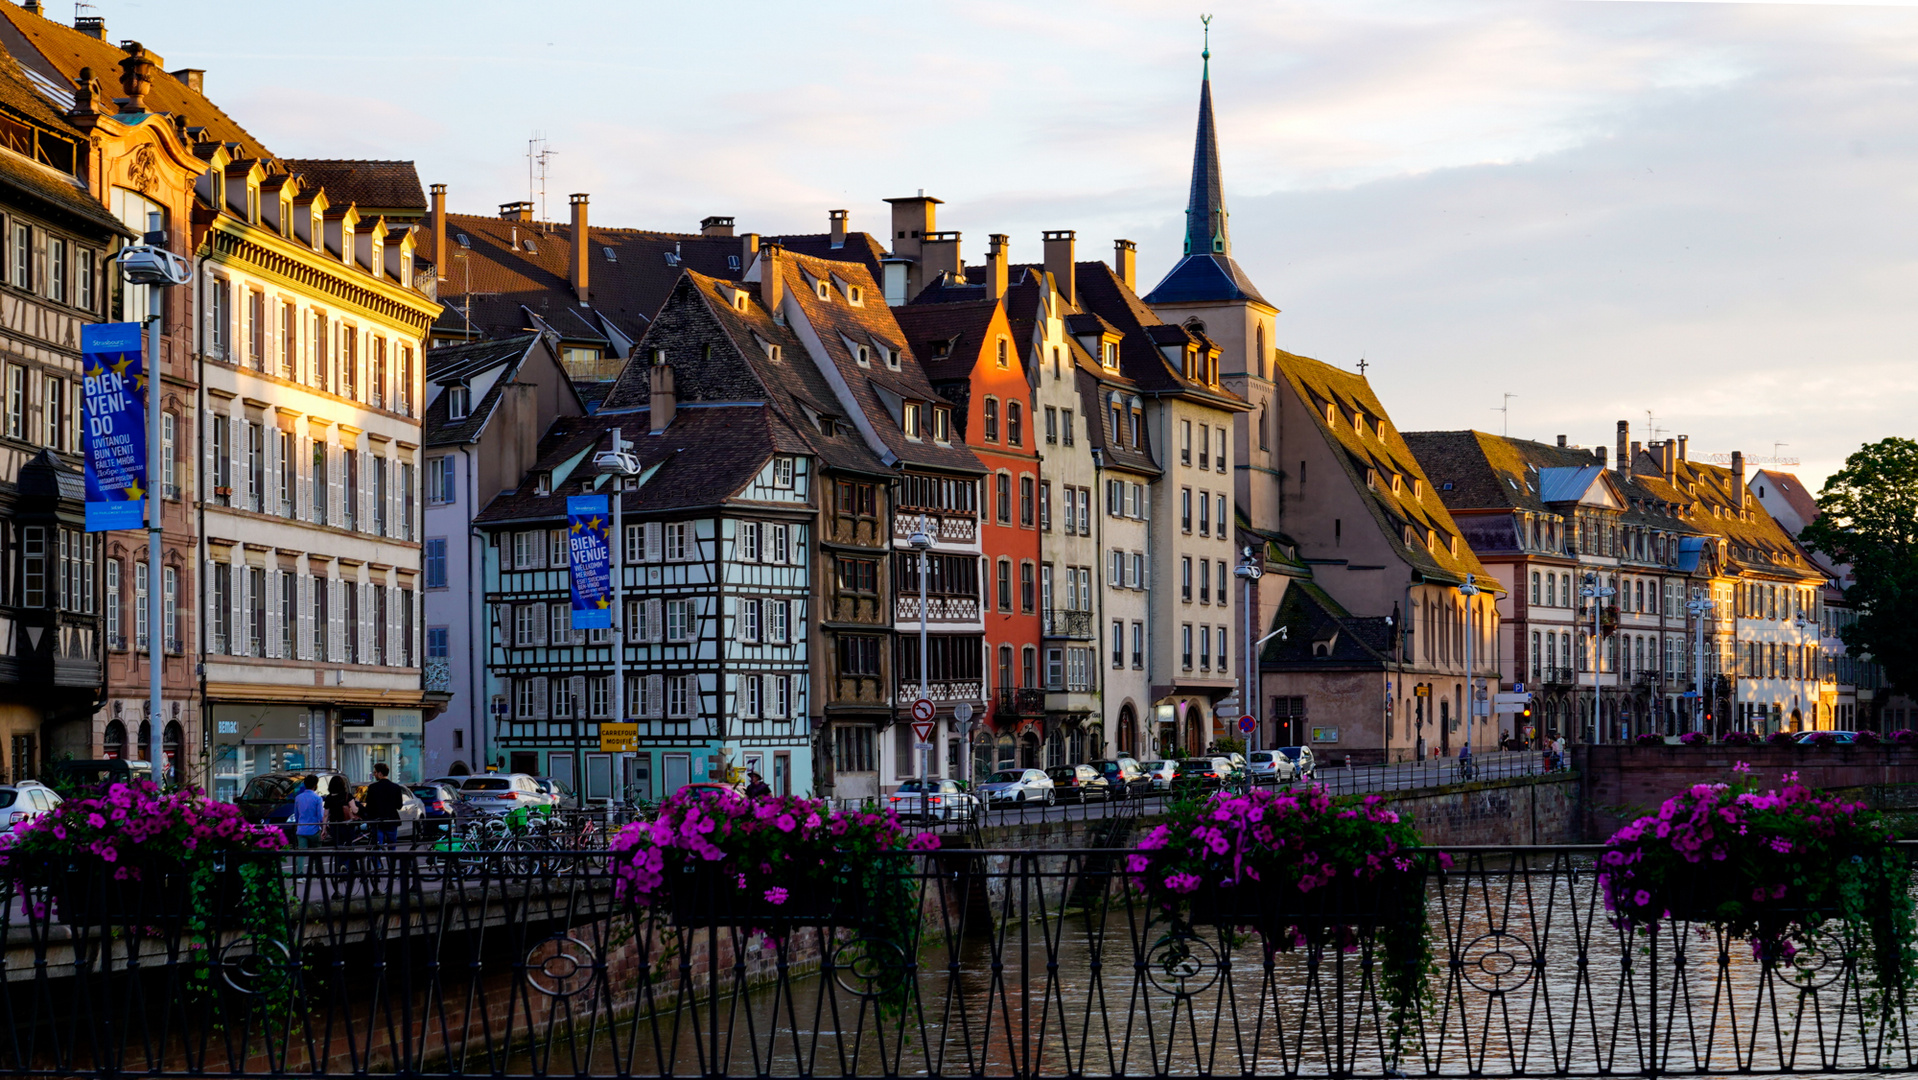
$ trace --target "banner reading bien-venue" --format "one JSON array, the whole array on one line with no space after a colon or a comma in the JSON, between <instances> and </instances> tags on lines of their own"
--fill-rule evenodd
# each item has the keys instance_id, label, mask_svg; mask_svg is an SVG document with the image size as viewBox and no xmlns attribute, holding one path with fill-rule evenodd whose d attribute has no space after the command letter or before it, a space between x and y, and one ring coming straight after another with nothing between
<instances>
[{"instance_id":1,"label":"banner reading bien-venue","mask_svg":"<svg viewBox=\"0 0 1918 1080\"><path fill-rule=\"evenodd\" d=\"M142 353L142 326L138 323L86 324L82 329L85 471L86 502L85 519L87 532L141 528L145 523L145 500L149 492L147 455L146 404L147 384Z\"/></svg>"},{"instance_id":2,"label":"banner reading bien-venue","mask_svg":"<svg viewBox=\"0 0 1918 1080\"><path fill-rule=\"evenodd\" d=\"M567 497L569 563L571 584L572 626L576 629L611 629L612 622L610 526L607 497L601 495Z\"/></svg>"}]
</instances>

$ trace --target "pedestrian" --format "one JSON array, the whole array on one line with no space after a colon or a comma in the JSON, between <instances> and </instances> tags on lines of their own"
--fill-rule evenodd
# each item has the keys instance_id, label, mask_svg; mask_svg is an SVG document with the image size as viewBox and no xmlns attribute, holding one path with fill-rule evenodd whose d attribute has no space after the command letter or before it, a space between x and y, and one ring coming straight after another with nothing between
<instances>
[{"instance_id":1,"label":"pedestrian","mask_svg":"<svg viewBox=\"0 0 1918 1080\"><path fill-rule=\"evenodd\" d=\"M302 778L301 786L293 800L293 816L296 846L300 849L316 848L325 841L322 835L325 818L325 804L318 792L319 778L316 774L309 774ZM295 876L306 871L310 857L304 857L296 861Z\"/></svg>"},{"instance_id":2,"label":"pedestrian","mask_svg":"<svg viewBox=\"0 0 1918 1080\"><path fill-rule=\"evenodd\" d=\"M327 794L324 798L325 814L325 840L336 847L351 843L356 834L359 805L352 795L343 776L335 774L329 781Z\"/></svg>"},{"instance_id":3,"label":"pedestrian","mask_svg":"<svg viewBox=\"0 0 1918 1080\"><path fill-rule=\"evenodd\" d=\"M770 787L759 773L751 770L748 774L749 782L745 790L746 797L750 799L761 799L770 797L772 792Z\"/></svg>"},{"instance_id":4,"label":"pedestrian","mask_svg":"<svg viewBox=\"0 0 1918 1080\"><path fill-rule=\"evenodd\" d=\"M390 779L390 768L384 761L373 765L374 779L366 791L363 817L369 822L373 843L377 846L390 848L396 844L404 798L404 790Z\"/></svg>"}]
</instances>

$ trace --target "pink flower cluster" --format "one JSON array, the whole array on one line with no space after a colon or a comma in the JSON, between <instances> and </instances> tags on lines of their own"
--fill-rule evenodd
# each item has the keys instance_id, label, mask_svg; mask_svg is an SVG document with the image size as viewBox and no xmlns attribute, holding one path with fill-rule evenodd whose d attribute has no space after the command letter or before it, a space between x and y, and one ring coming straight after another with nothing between
<instances>
[{"instance_id":1,"label":"pink flower cluster","mask_svg":"<svg viewBox=\"0 0 1918 1080\"><path fill-rule=\"evenodd\" d=\"M1369 880L1387 872L1403 872L1412 866L1405 853L1416 846L1416 834L1377 796L1336 799L1317 784L1305 788L1218 794L1202 806L1195 817L1176 815L1147 834L1126 861L1128 871L1143 878L1146 889L1187 896L1203 886L1230 887L1247 882L1293 883L1300 892L1311 892L1344 875Z\"/></svg>"},{"instance_id":2,"label":"pink flower cluster","mask_svg":"<svg viewBox=\"0 0 1918 1080\"><path fill-rule=\"evenodd\" d=\"M286 847L286 837L278 827L248 823L237 806L213 801L197 787L166 793L148 780L114 783L97 795L66 800L51 812L26 823L9 836L0 837L0 867L9 860L86 853L116 866L115 877L138 880L141 864L152 865L223 851L245 850L268 851Z\"/></svg>"},{"instance_id":3,"label":"pink flower cluster","mask_svg":"<svg viewBox=\"0 0 1918 1080\"><path fill-rule=\"evenodd\" d=\"M796 881L820 872L834 853L862 854L891 850L930 850L938 848L938 837L925 833L906 839L894 813L830 810L825 803L792 796L751 800L734 792L695 788L667 798L652 819L625 826L611 841L617 896L645 907L664 902L668 865L688 858L722 864L745 888L748 874L759 879L788 874ZM768 903L781 906L790 897L787 887L775 886L761 892Z\"/></svg>"}]
</instances>

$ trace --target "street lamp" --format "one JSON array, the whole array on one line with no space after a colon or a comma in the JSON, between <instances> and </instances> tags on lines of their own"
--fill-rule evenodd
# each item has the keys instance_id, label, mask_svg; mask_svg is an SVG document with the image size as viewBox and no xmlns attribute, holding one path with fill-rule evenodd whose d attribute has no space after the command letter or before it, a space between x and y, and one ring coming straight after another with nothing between
<instances>
[{"instance_id":1,"label":"street lamp","mask_svg":"<svg viewBox=\"0 0 1918 1080\"><path fill-rule=\"evenodd\" d=\"M928 517L922 514L917 529L908 536L908 545L919 553L920 633L920 654L921 698L930 702L928 636L928 602L929 550L933 543ZM920 749L920 793L922 810L929 812L930 805L928 787L930 766L931 746L929 741Z\"/></svg>"},{"instance_id":2,"label":"street lamp","mask_svg":"<svg viewBox=\"0 0 1918 1080\"><path fill-rule=\"evenodd\" d=\"M595 454L594 463L597 472L613 476L611 562L613 585L611 649L613 666L613 715L625 722L627 696L624 681L624 655L625 637L623 591L623 551L625 543L622 520L622 509L625 479L639 475L641 469L638 459L631 451L632 443L624 439L620 428L611 429L612 449ZM576 791L585 792L583 747L580 721L574 720ZM621 795L625 795L627 778L622 768ZM621 754L623 764L631 761L630 751Z\"/></svg>"},{"instance_id":3,"label":"street lamp","mask_svg":"<svg viewBox=\"0 0 1918 1080\"><path fill-rule=\"evenodd\" d=\"M1252 680L1254 619L1253 587L1263 574L1263 569L1253 558L1253 548L1248 545L1242 549L1242 561L1235 569L1234 574L1244 582L1244 659L1240 669L1240 700L1246 714L1256 716L1255 699L1250 696L1250 690L1255 688ZM1253 731L1249 733L1251 740L1247 748L1248 752L1259 749L1260 724L1255 723Z\"/></svg>"},{"instance_id":4,"label":"street lamp","mask_svg":"<svg viewBox=\"0 0 1918 1080\"><path fill-rule=\"evenodd\" d=\"M1464 747L1468 756L1472 745L1473 730L1478 706L1478 692L1473 664L1476 632L1475 617L1475 598L1482 590L1476 583L1475 574L1468 573L1465 582L1458 586L1458 591L1465 600L1466 609L1465 628L1466 706Z\"/></svg>"},{"instance_id":5,"label":"street lamp","mask_svg":"<svg viewBox=\"0 0 1918 1080\"><path fill-rule=\"evenodd\" d=\"M1818 626L1817 621L1807 618L1802 610L1795 613L1793 623L1799 632L1800 650L1800 660L1804 666L1799 680L1800 688L1798 696L1801 701L1800 717L1802 730L1817 730L1817 722L1814 717L1811 728L1802 728L1805 718L1805 714L1812 706L1810 695L1804 688L1809 676L1814 675L1815 669L1805 651L1805 636L1807 630Z\"/></svg>"},{"instance_id":6,"label":"street lamp","mask_svg":"<svg viewBox=\"0 0 1918 1080\"><path fill-rule=\"evenodd\" d=\"M1592 601L1593 649L1592 653L1593 687L1592 739L1595 743L1603 741L1600 714L1600 677L1602 666L1601 609L1603 600L1616 595L1617 589L1604 585L1597 573L1587 574L1579 595Z\"/></svg>"},{"instance_id":7,"label":"street lamp","mask_svg":"<svg viewBox=\"0 0 1918 1080\"><path fill-rule=\"evenodd\" d=\"M1686 608L1693 618L1696 644L1694 679L1696 697L1694 715L1694 732L1702 732L1704 727L1706 682L1705 671L1705 651L1704 618L1715 606L1715 602L1709 599L1703 589L1694 589L1692 597L1686 604Z\"/></svg>"},{"instance_id":8,"label":"street lamp","mask_svg":"<svg viewBox=\"0 0 1918 1080\"><path fill-rule=\"evenodd\" d=\"M165 650L162 588L162 540L164 492L154 492L153 471L161 468L164 451L159 337L161 318L161 290L189 283L194 275L188 260L166 249L160 212L154 211L148 214L148 230L141 244L124 247L116 257L128 286L146 286L149 290L148 313L144 320L143 368L147 382L146 412L148 480L147 491L148 528L149 750L155 782L165 784L163 690L163 665Z\"/></svg>"}]
</instances>

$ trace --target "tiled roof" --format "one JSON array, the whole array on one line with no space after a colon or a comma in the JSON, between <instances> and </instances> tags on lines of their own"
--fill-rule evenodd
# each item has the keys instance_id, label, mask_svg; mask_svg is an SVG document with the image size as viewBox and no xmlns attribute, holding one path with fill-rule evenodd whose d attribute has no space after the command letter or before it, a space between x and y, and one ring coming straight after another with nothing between
<instances>
[{"instance_id":1,"label":"tiled roof","mask_svg":"<svg viewBox=\"0 0 1918 1080\"><path fill-rule=\"evenodd\" d=\"M42 73L57 78L69 87L76 86L79 70L90 67L111 98L119 96L119 63L127 54L116 45L93 37L9 3L0 3L0 46L29 66L43 67ZM272 157L265 147L206 97L161 70L155 70L145 102L148 112L184 116L189 125L204 128L203 140L239 144L241 157ZM162 59L149 53L158 68Z\"/></svg>"},{"instance_id":2,"label":"tiled roof","mask_svg":"<svg viewBox=\"0 0 1918 1080\"><path fill-rule=\"evenodd\" d=\"M967 379L976 364L999 305L997 301L974 300L960 303L917 303L893 309L893 314L910 346L920 358L927 375L934 383Z\"/></svg>"},{"instance_id":3,"label":"tiled roof","mask_svg":"<svg viewBox=\"0 0 1918 1080\"><path fill-rule=\"evenodd\" d=\"M1675 461L1673 477L1664 477L1659 463L1647 449L1632 462L1632 493L1662 505L1684 506L1684 523L1696 531L1724 539L1729 562L1748 573L1806 579L1826 577L1784 529L1747 491L1742 514L1736 504L1737 484L1730 468L1692 460Z\"/></svg>"},{"instance_id":4,"label":"tiled roof","mask_svg":"<svg viewBox=\"0 0 1918 1080\"><path fill-rule=\"evenodd\" d=\"M122 236L133 236L76 177L8 150L0 149L0 183L57 211L72 215L90 225ZM0 108L83 144L86 137L47 105L13 57L0 52Z\"/></svg>"},{"instance_id":5,"label":"tiled roof","mask_svg":"<svg viewBox=\"0 0 1918 1080\"><path fill-rule=\"evenodd\" d=\"M1296 580L1289 584L1269 629L1286 628L1287 633L1273 637L1260 651L1261 670L1326 668L1375 667L1385 665L1394 658L1393 631L1386 617L1353 617L1314 581Z\"/></svg>"},{"instance_id":6,"label":"tiled roof","mask_svg":"<svg viewBox=\"0 0 1918 1080\"><path fill-rule=\"evenodd\" d=\"M426 352L426 381L435 383L472 377L502 366L506 368L492 383L480 400L473 403L467 416L459 421L448 421L448 396L440 392L426 408L422 418L424 444L429 446L462 444L476 440L483 431L512 376L541 338L530 334L502 340L465 343L431 349Z\"/></svg>"},{"instance_id":7,"label":"tiled roof","mask_svg":"<svg viewBox=\"0 0 1918 1080\"><path fill-rule=\"evenodd\" d=\"M1801 522L1808 524L1816 519L1821 513L1815 498L1795 475L1774 470L1758 470L1751 479L1776 490Z\"/></svg>"},{"instance_id":8,"label":"tiled roof","mask_svg":"<svg viewBox=\"0 0 1918 1080\"><path fill-rule=\"evenodd\" d=\"M373 213L399 211L399 216L424 214L427 204L414 163L410 161L343 160L338 159L282 159L287 172L301 175L303 187L323 186L331 204L353 203L368 217Z\"/></svg>"},{"instance_id":9,"label":"tiled roof","mask_svg":"<svg viewBox=\"0 0 1918 1080\"><path fill-rule=\"evenodd\" d=\"M1276 349L1276 371L1284 378L1330 444L1355 491L1362 495L1383 535L1398 544L1397 550L1412 566L1430 577L1461 580L1468 573L1485 574L1469 544L1460 541L1457 554L1451 553L1450 538L1463 534L1435 492L1405 439L1392 424L1364 376ZM1413 528L1415 544L1403 543L1406 526ZM1362 416L1365 431L1359 432L1354 416ZM1376 483L1368 483L1368 470L1376 471ZM1401 479L1396 493L1391 482L1395 475ZM1436 543L1427 543L1431 531L1436 531Z\"/></svg>"},{"instance_id":10,"label":"tiled roof","mask_svg":"<svg viewBox=\"0 0 1918 1080\"><path fill-rule=\"evenodd\" d=\"M1146 394L1175 393L1205 399L1221 407L1244 411L1250 407L1240 395L1222 386L1214 388L1186 378L1180 370L1169 363L1156 344L1187 340L1192 336L1183 328L1166 324L1104 262L1094 261L1075 264L1076 305L1082 310L1095 313L1124 335L1120 349L1122 371Z\"/></svg>"}]
</instances>

